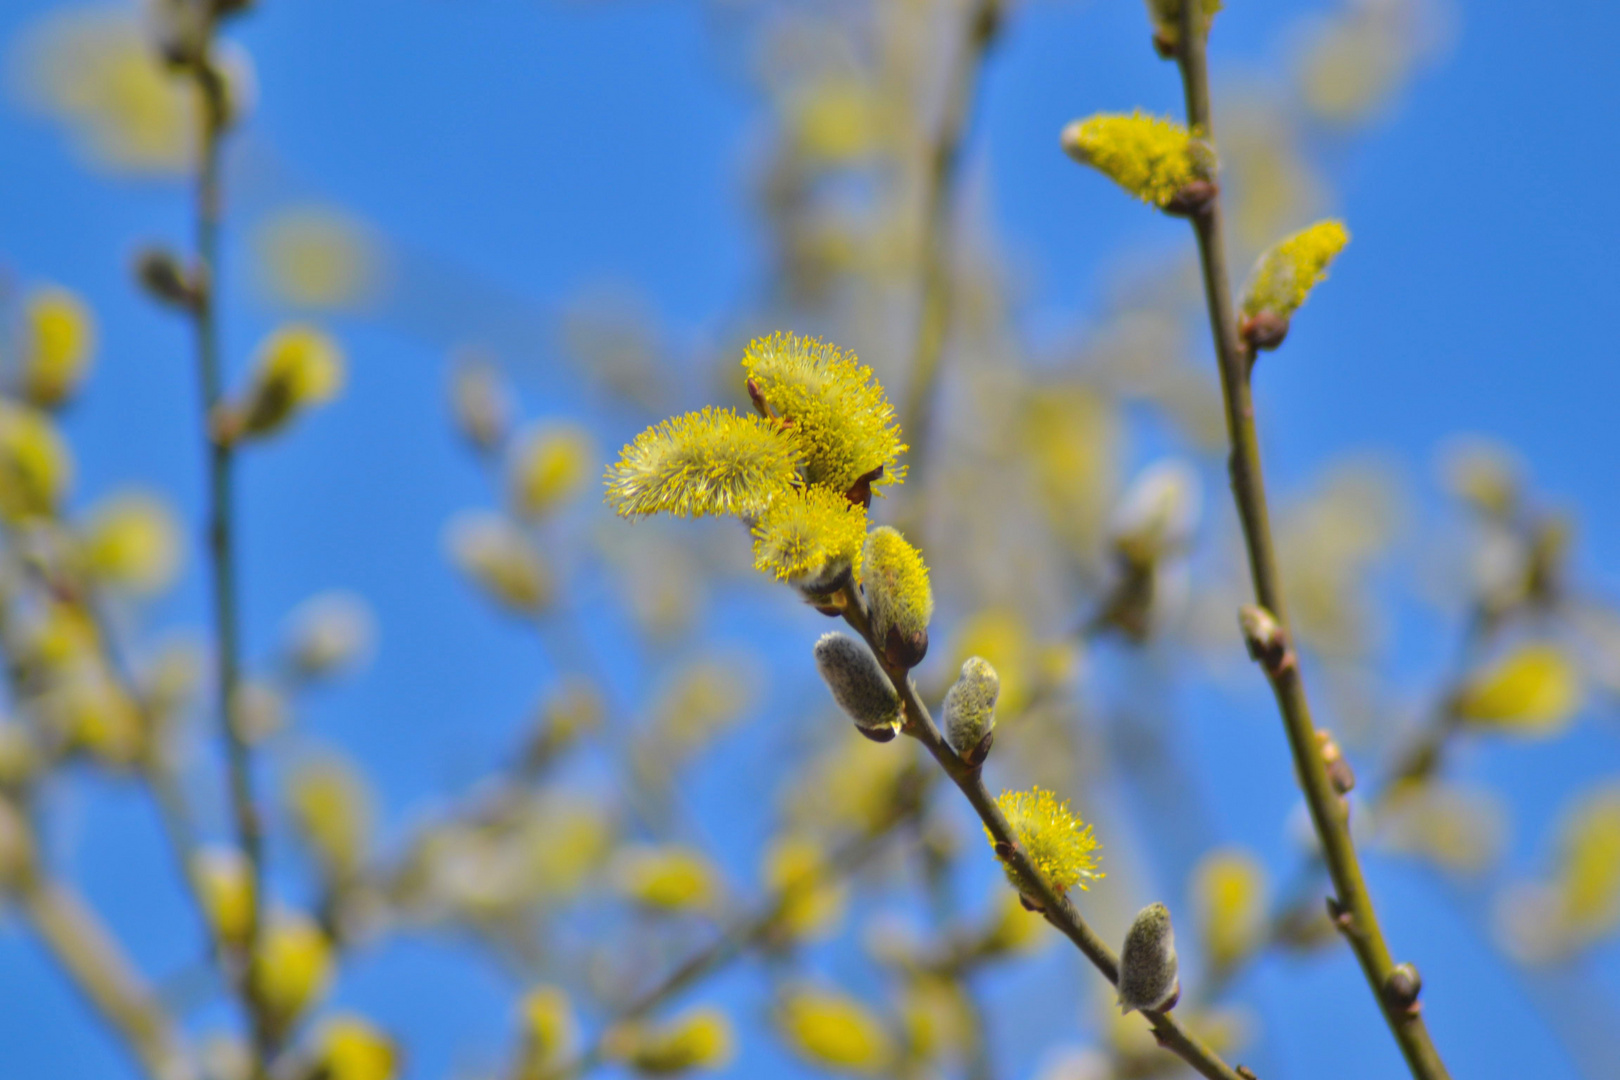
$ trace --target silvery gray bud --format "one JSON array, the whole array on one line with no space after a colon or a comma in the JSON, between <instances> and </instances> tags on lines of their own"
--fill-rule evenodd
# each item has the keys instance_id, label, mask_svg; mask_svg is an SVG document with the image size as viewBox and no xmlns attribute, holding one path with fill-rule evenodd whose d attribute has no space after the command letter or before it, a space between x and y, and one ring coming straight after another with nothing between
<instances>
[{"instance_id":1,"label":"silvery gray bud","mask_svg":"<svg viewBox=\"0 0 1620 1080\"><path fill-rule=\"evenodd\" d=\"M899 730L901 700L873 654L863 643L843 633L832 632L822 636L815 645L814 652L817 667L838 705L853 721L862 734L877 741L890 741Z\"/></svg>"},{"instance_id":2,"label":"silvery gray bud","mask_svg":"<svg viewBox=\"0 0 1620 1080\"><path fill-rule=\"evenodd\" d=\"M963 663L959 677L946 694L943 709L946 736L951 746L970 765L980 764L988 753L995 721L994 711L999 692L999 678L992 665L981 657L973 656Z\"/></svg>"},{"instance_id":3,"label":"silvery gray bud","mask_svg":"<svg viewBox=\"0 0 1620 1080\"><path fill-rule=\"evenodd\" d=\"M1123 1013L1138 1010L1161 1012L1173 1007L1179 995L1178 963L1169 911L1163 903L1155 903L1139 911L1130 927L1121 954L1118 996Z\"/></svg>"}]
</instances>

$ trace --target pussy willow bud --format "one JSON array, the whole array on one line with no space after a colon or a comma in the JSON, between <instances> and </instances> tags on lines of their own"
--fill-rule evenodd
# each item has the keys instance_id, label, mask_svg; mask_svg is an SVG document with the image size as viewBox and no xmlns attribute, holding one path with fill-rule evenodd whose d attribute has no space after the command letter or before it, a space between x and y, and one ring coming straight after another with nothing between
<instances>
[{"instance_id":1,"label":"pussy willow bud","mask_svg":"<svg viewBox=\"0 0 1620 1080\"><path fill-rule=\"evenodd\" d=\"M1139 911L1130 928L1121 953L1118 994L1122 1012L1135 1010L1164 1011L1172 1007L1179 996L1178 962L1169 910L1163 903L1155 903Z\"/></svg>"},{"instance_id":2,"label":"pussy willow bud","mask_svg":"<svg viewBox=\"0 0 1620 1080\"><path fill-rule=\"evenodd\" d=\"M853 720L860 733L875 741L885 742L893 739L900 727L900 701L895 690L872 653L864 644L845 634L833 632L822 636L813 649L817 667L838 705Z\"/></svg>"},{"instance_id":3,"label":"pussy willow bud","mask_svg":"<svg viewBox=\"0 0 1620 1080\"><path fill-rule=\"evenodd\" d=\"M871 608L872 635L892 666L909 669L922 661L928 648L928 624L933 612L933 601L927 568L919 551L892 527L883 526L868 533L863 550L861 576Z\"/></svg>"},{"instance_id":4,"label":"pussy willow bud","mask_svg":"<svg viewBox=\"0 0 1620 1080\"><path fill-rule=\"evenodd\" d=\"M949 743L970 766L980 764L989 752L995 720L994 711L1000 687L999 677L992 665L981 657L973 656L964 661L959 677L946 694L943 707L945 730Z\"/></svg>"},{"instance_id":5,"label":"pussy willow bud","mask_svg":"<svg viewBox=\"0 0 1620 1080\"><path fill-rule=\"evenodd\" d=\"M162 303L183 308L194 306L198 296L196 285L191 281L174 253L158 248L148 248L138 253L134 265L135 277L142 288L152 297Z\"/></svg>"}]
</instances>

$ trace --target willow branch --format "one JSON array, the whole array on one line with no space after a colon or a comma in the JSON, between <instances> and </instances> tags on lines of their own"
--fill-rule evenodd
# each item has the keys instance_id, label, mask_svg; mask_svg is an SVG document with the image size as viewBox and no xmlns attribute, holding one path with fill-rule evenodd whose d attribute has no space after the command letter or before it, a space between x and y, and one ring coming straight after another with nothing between
<instances>
[{"instance_id":1,"label":"willow branch","mask_svg":"<svg viewBox=\"0 0 1620 1080\"><path fill-rule=\"evenodd\" d=\"M904 732L920 741L974 808L1026 902L1040 911L1051 925L1064 934L1108 981L1117 986L1120 974L1118 957L1081 916L1066 894L1055 890L1048 880L1031 862L982 779L979 767L969 766L946 743L905 669L890 665L874 638L865 605L853 586L847 586L840 595L844 620L861 635L877 658L904 706ZM1159 1043L1209 1080L1243 1080L1240 1074L1168 1012L1143 1011Z\"/></svg>"},{"instance_id":2,"label":"willow branch","mask_svg":"<svg viewBox=\"0 0 1620 1080\"><path fill-rule=\"evenodd\" d=\"M49 879L32 868L17 885L16 895L25 918L82 994L114 1029L152 1080L191 1080L195 1075L172 1022L111 933L71 886Z\"/></svg>"},{"instance_id":3,"label":"willow branch","mask_svg":"<svg viewBox=\"0 0 1620 1080\"><path fill-rule=\"evenodd\" d=\"M1217 357L1231 449L1230 476L1257 600L1277 622L1278 634L1272 654L1263 663L1283 719L1295 766L1336 892L1330 903L1336 923L1348 941L1414 1077L1424 1080L1441 1080L1449 1076L1424 1022L1414 991L1406 993L1407 979L1396 971L1350 836L1348 805L1330 780L1287 629L1287 618L1269 520L1250 382L1253 353L1239 340L1224 253L1220 204L1217 196L1189 215L1198 243L1203 282ZM1212 139L1203 3L1183 3L1177 58L1183 80L1188 127Z\"/></svg>"},{"instance_id":4,"label":"willow branch","mask_svg":"<svg viewBox=\"0 0 1620 1080\"><path fill-rule=\"evenodd\" d=\"M543 1074L546 1080L566 1080L583 1075L605 1062L610 1033L619 1025L641 1019L683 991L721 969L749 949L769 937L791 906L806 892L825 884L818 879L796 879L765 901L757 911L741 919L710 944L693 953L618 1011L590 1047L573 1059ZM830 877L853 873L876 855L888 835L887 831L868 832L848 841L828 858L825 874Z\"/></svg>"},{"instance_id":5,"label":"willow branch","mask_svg":"<svg viewBox=\"0 0 1620 1080\"><path fill-rule=\"evenodd\" d=\"M254 800L250 748L232 715L240 681L240 652L236 557L233 539L233 450L228 440L216 437L213 424L224 395L218 329L219 233L221 213L220 150L229 110L224 82L210 55L211 26L189 68L197 91L201 113L198 169L195 196L195 270L199 284L192 307L208 472L208 512L207 545L210 555L215 648L217 709L226 751L230 803L237 839L250 874L245 955L237 959L237 990L250 1017L255 1051L255 1072L260 1075L275 1051L276 1034L251 980L251 958L257 951L263 923L264 867L262 828Z\"/></svg>"},{"instance_id":6,"label":"willow branch","mask_svg":"<svg viewBox=\"0 0 1620 1080\"><path fill-rule=\"evenodd\" d=\"M953 220L960 169L961 149L969 124L983 61L998 32L1002 13L1001 0L969 0L966 36L947 81L943 112L934 139L930 142L922 197L924 237L921 258L921 299L901 427L912 439L910 458L914 472L926 464L932 428L933 402L949 326L952 303L951 273L954 242Z\"/></svg>"}]
</instances>

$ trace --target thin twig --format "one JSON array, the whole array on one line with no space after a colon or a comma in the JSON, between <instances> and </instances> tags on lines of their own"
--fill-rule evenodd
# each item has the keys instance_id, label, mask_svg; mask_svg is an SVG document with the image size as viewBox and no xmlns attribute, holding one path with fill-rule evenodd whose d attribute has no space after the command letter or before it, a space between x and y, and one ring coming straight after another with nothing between
<instances>
[{"instance_id":1,"label":"thin twig","mask_svg":"<svg viewBox=\"0 0 1620 1080\"><path fill-rule=\"evenodd\" d=\"M810 879L795 879L769 898L755 912L738 921L708 945L696 951L618 1011L590 1047L571 1060L543 1073L545 1080L569 1080L583 1075L606 1061L610 1034L621 1025L643 1018L675 996L721 968L770 935L791 905L806 891L825 885L823 875ZM832 853L825 866L825 879L855 873L883 848L889 829L855 836ZM901 818L889 824L899 825Z\"/></svg>"},{"instance_id":2,"label":"thin twig","mask_svg":"<svg viewBox=\"0 0 1620 1080\"><path fill-rule=\"evenodd\" d=\"M267 1010L258 999L251 970L261 937L264 869L262 828L254 800L250 747L232 716L241 673L235 551L233 541L233 450L229 440L218 438L213 425L224 395L218 328L219 230L221 213L220 146L226 124L228 104L222 75L210 56L213 26L211 17L196 55L188 64L200 102L199 154L195 201L197 295L191 309L195 326L199 380L202 396L202 424L208 463L209 521L206 537L212 571L212 600L215 628L217 712L226 750L231 810L237 837L249 874L246 944L237 970L237 988L252 1024L255 1075L261 1075L274 1054L277 1038Z\"/></svg>"},{"instance_id":3,"label":"thin twig","mask_svg":"<svg viewBox=\"0 0 1620 1080\"><path fill-rule=\"evenodd\" d=\"M77 987L122 1038L152 1080L190 1080L195 1075L175 1028L116 940L92 910L69 885L47 878L32 867L18 884L16 893L23 915Z\"/></svg>"},{"instance_id":4,"label":"thin twig","mask_svg":"<svg viewBox=\"0 0 1620 1080\"><path fill-rule=\"evenodd\" d=\"M903 731L923 744L978 814L1025 900L1037 908L1051 925L1063 933L1111 984L1118 985L1120 969L1116 954L1087 924L1064 893L1057 891L1031 862L984 783L979 768L967 765L945 741L906 670L888 664L882 648L873 639L870 621L862 599L853 586L846 586L840 596L844 620L869 644L903 704L905 715ZM1168 1012L1143 1011L1161 1047L1173 1053L1210 1080L1240 1080L1240 1075Z\"/></svg>"},{"instance_id":5,"label":"thin twig","mask_svg":"<svg viewBox=\"0 0 1620 1080\"><path fill-rule=\"evenodd\" d=\"M941 361L948 334L952 302L953 222L960 169L961 147L968 129L983 61L998 32L1002 15L1002 0L969 0L966 16L966 35L946 82L943 112L934 139L930 142L922 196L924 237L921 258L921 298L901 426L911 439L910 461L913 475L927 464L932 425L933 403Z\"/></svg>"},{"instance_id":6,"label":"thin twig","mask_svg":"<svg viewBox=\"0 0 1620 1080\"><path fill-rule=\"evenodd\" d=\"M1378 921L1350 835L1347 804L1333 786L1321 753L1298 666L1287 638L1287 619L1269 520L1251 392L1252 351L1239 341L1224 252L1219 197L1190 215L1198 245L1205 293L1220 373L1231 450L1230 474L1257 599L1281 627L1279 662L1264 665L1282 715L1294 762L1335 889L1334 918L1357 956L1371 990L1415 1078L1441 1080L1449 1075L1432 1041L1416 1001L1403 1001L1392 979L1396 967ZM1203 3L1183 3L1177 57L1183 82L1188 126L1203 138L1212 139Z\"/></svg>"}]
</instances>

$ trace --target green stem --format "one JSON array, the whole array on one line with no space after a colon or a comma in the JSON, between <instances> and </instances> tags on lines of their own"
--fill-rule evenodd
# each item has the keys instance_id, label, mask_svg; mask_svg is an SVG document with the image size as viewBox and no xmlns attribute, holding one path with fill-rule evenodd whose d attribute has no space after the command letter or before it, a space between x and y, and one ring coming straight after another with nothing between
<instances>
[{"instance_id":1,"label":"green stem","mask_svg":"<svg viewBox=\"0 0 1620 1080\"><path fill-rule=\"evenodd\" d=\"M1395 965L1380 925L1349 832L1349 806L1332 785L1319 746L1305 691L1288 639L1286 611L1269 520L1250 380L1253 355L1238 336L1224 252L1219 197L1190 216L1197 239L1204 287L1222 387L1231 452L1229 465L1232 489L1242 527L1256 596L1281 627L1287 662L1264 664L1279 708L1310 814L1335 888L1335 919L1352 947L1370 987L1414 1077L1424 1080L1445 1080L1449 1075L1432 1041L1419 1008L1403 1005L1389 989ZM1177 53L1184 88L1188 126L1212 140L1203 3L1184 3Z\"/></svg>"},{"instance_id":2,"label":"green stem","mask_svg":"<svg viewBox=\"0 0 1620 1080\"><path fill-rule=\"evenodd\" d=\"M874 639L865 606L853 586L847 586L841 594L844 620L861 635L876 656L905 707L904 731L922 743L975 810L1026 901L1040 910L1048 922L1065 935L1111 984L1118 985L1120 969L1117 955L1082 918L1065 893L1057 891L1031 862L982 779L980 769L966 764L945 741L906 670L888 664ZM1143 1010L1161 1047L1176 1055L1209 1080L1241 1080L1240 1074L1170 1014Z\"/></svg>"},{"instance_id":3,"label":"green stem","mask_svg":"<svg viewBox=\"0 0 1620 1080\"><path fill-rule=\"evenodd\" d=\"M974 0L968 5L966 38L946 84L944 109L936 135L928 148L927 170L922 194L924 235L921 257L921 293L919 314L901 427L911 441L909 459L913 479L926 464L931 441L933 406L941 360L948 335L952 302L951 276L954 235L952 224L960 170L961 148L968 126L983 61L998 32L1002 15L1001 0Z\"/></svg>"},{"instance_id":4,"label":"green stem","mask_svg":"<svg viewBox=\"0 0 1620 1080\"><path fill-rule=\"evenodd\" d=\"M275 1051L277 1038L266 1009L262 1008L251 977L251 958L257 954L262 930L262 901L265 879L261 822L255 805L250 748L233 715L240 682L240 649L236 562L233 538L233 450L229 440L219 437L214 427L224 396L218 329L219 238L221 211L220 146L226 120L225 86L206 45L191 67L202 111L196 196L196 271L200 286L193 311L208 471L208 547L212 572L212 602L216 641L216 705L226 751L230 804L236 835L250 874L247 945L237 963L237 988L250 1019L255 1051L255 1075L262 1075Z\"/></svg>"}]
</instances>

